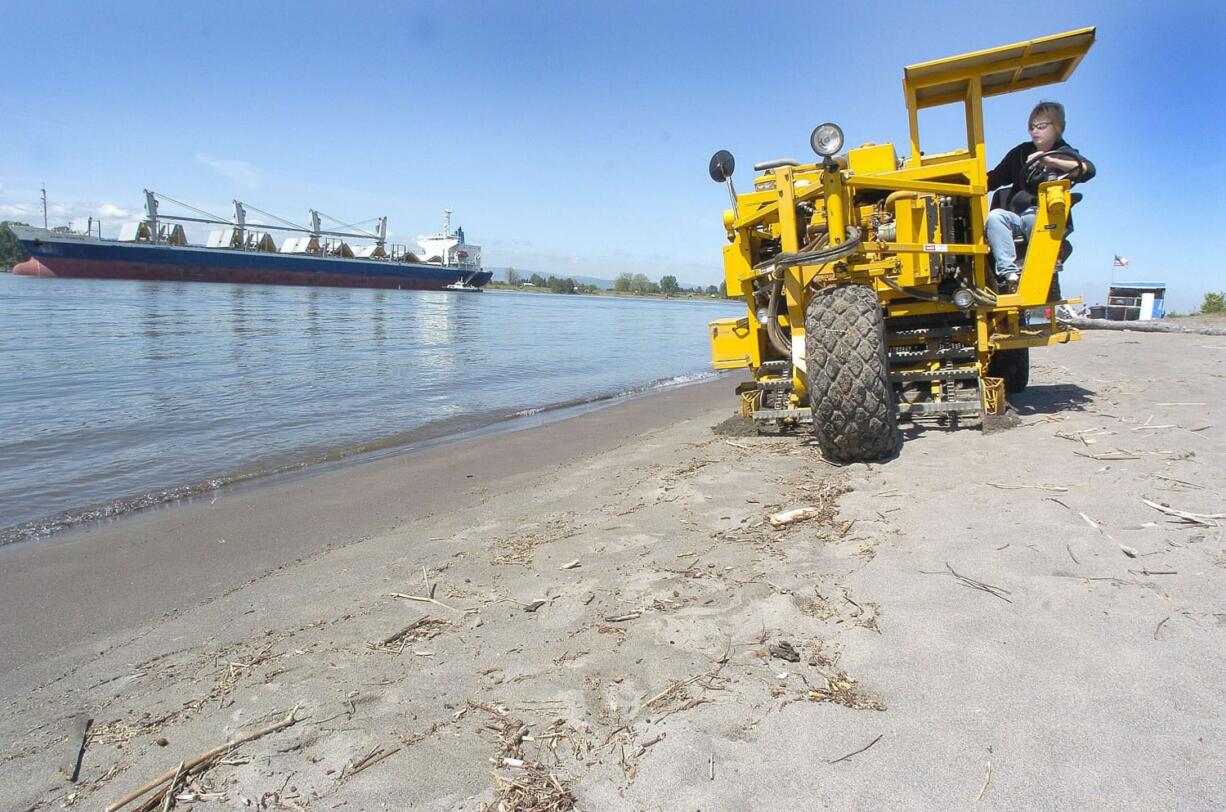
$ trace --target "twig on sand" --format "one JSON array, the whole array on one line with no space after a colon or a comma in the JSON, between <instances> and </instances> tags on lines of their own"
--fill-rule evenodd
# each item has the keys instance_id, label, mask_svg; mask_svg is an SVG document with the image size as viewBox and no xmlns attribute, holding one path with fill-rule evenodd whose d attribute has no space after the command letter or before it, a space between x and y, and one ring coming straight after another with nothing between
<instances>
[{"instance_id":1,"label":"twig on sand","mask_svg":"<svg viewBox=\"0 0 1226 812\"><path fill-rule=\"evenodd\" d=\"M423 596L417 596L401 593L391 593L391 596L394 597L414 601L431 603L452 611L466 613L474 610L454 608L431 597Z\"/></svg>"},{"instance_id":2,"label":"twig on sand","mask_svg":"<svg viewBox=\"0 0 1226 812\"><path fill-rule=\"evenodd\" d=\"M381 746L355 764L349 771L350 776L360 772L373 765L387 758L400 750L402 748L398 746L386 751Z\"/></svg>"},{"instance_id":3,"label":"twig on sand","mask_svg":"<svg viewBox=\"0 0 1226 812\"><path fill-rule=\"evenodd\" d=\"M68 749L59 769L62 775L69 781L74 783L78 780L81 763L86 746L89 740L89 732L93 721L88 715L78 714L69 720Z\"/></svg>"},{"instance_id":4,"label":"twig on sand","mask_svg":"<svg viewBox=\"0 0 1226 812\"><path fill-rule=\"evenodd\" d=\"M882 738L884 734L880 734L865 746L838 758L828 762L829 764L833 764L848 760L857 755L866 751L872 747Z\"/></svg>"},{"instance_id":5,"label":"twig on sand","mask_svg":"<svg viewBox=\"0 0 1226 812\"><path fill-rule=\"evenodd\" d=\"M715 775L715 757L713 752L709 759L709 780L714 781Z\"/></svg>"},{"instance_id":6,"label":"twig on sand","mask_svg":"<svg viewBox=\"0 0 1226 812\"><path fill-rule=\"evenodd\" d=\"M1075 451L1074 454L1084 457L1100 461L1113 461L1136 460L1141 458L1139 456L1128 452L1118 450L1113 452L1106 452L1098 454L1089 454Z\"/></svg>"},{"instance_id":7,"label":"twig on sand","mask_svg":"<svg viewBox=\"0 0 1226 812\"><path fill-rule=\"evenodd\" d=\"M1219 519L1226 519L1226 514L1221 513L1215 514L1199 514L1175 509L1147 499L1142 499L1143 503L1152 508L1169 515L1183 520L1190 523L1213 527L1219 527Z\"/></svg>"},{"instance_id":8,"label":"twig on sand","mask_svg":"<svg viewBox=\"0 0 1226 812\"><path fill-rule=\"evenodd\" d=\"M1167 616L1158 623L1154 631L1153 637L1156 641L1160 630L1169 620L1171 616Z\"/></svg>"},{"instance_id":9,"label":"twig on sand","mask_svg":"<svg viewBox=\"0 0 1226 812\"><path fill-rule=\"evenodd\" d=\"M180 762L179 766L171 780L164 795L163 803L161 804L162 812L169 812L176 789L183 774L185 766L185 762Z\"/></svg>"},{"instance_id":10,"label":"twig on sand","mask_svg":"<svg viewBox=\"0 0 1226 812\"><path fill-rule=\"evenodd\" d=\"M432 619L429 615L424 615L400 630L382 640L380 645L387 646L391 646L400 641L406 636Z\"/></svg>"},{"instance_id":11,"label":"twig on sand","mask_svg":"<svg viewBox=\"0 0 1226 812\"><path fill-rule=\"evenodd\" d=\"M1000 489L1009 490L1033 489L1061 493L1065 493L1069 491L1069 487L1043 484L1009 484L988 482L987 485Z\"/></svg>"},{"instance_id":12,"label":"twig on sand","mask_svg":"<svg viewBox=\"0 0 1226 812\"><path fill-rule=\"evenodd\" d=\"M470 708L482 710L505 721L510 719L508 714L503 710L495 706L486 703L476 702L469 700L466 703Z\"/></svg>"},{"instance_id":13,"label":"twig on sand","mask_svg":"<svg viewBox=\"0 0 1226 812\"><path fill-rule=\"evenodd\" d=\"M1151 570L1144 568L1139 570L1128 569L1129 573L1136 575L1143 576L1170 575L1177 575L1179 572L1172 570Z\"/></svg>"},{"instance_id":14,"label":"twig on sand","mask_svg":"<svg viewBox=\"0 0 1226 812\"><path fill-rule=\"evenodd\" d=\"M1079 560L1076 557L1073 553L1070 546L1066 543L1066 550L1071 558L1075 564L1080 564Z\"/></svg>"},{"instance_id":15,"label":"twig on sand","mask_svg":"<svg viewBox=\"0 0 1226 812\"><path fill-rule=\"evenodd\" d=\"M945 566L949 574L952 574L960 584L990 594L1012 604L1012 600L1006 596L1012 594L1009 590L996 586L959 574L946 562ZM924 571L920 570L921 574L938 574L943 575L947 573L942 571Z\"/></svg>"},{"instance_id":16,"label":"twig on sand","mask_svg":"<svg viewBox=\"0 0 1226 812\"><path fill-rule=\"evenodd\" d=\"M975 798L975 802L979 802L983 797L991 781L992 768L990 759L987 763L987 769L984 781L979 792Z\"/></svg>"},{"instance_id":17,"label":"twig on sand","mask_svg":"<svg viewBox=\"0 0 1226 812\"><path fill-rule=\"evenodd\" d=\"M176 778L179 774L192 772L196 767L209 764L217 757L242 744L291 726L298 721L295 716L299 706L295 705L286 717L280 721L235 738L204 753L180 763L179 767L168 771L138 788L122 798L106 807L106 812L115 812L150 791ZM168 790L174 790L171 785Z\"/></svg>"},{"instance_id":18,"label":"twig on sand","mask_svg":"<svg viewBox=\"0 0 1226 812\"><path fill-rule=\"evenodd\" d=\"M674 682L665 689L643 703L643 707L650 707L660 700L670 696L685 687L709 675L708 673L703 673L682 682Z\"/></svg>"},{"instance_id":19,"label":"twig on sand","mask_svg":"<svg viewBox=\"0 0 1226 812\"><path fill-rule=\"evenodd\" d=\"M1077 511L1064 502L1053 497L1045 497L1046 500L1055 503L1076 514L1086 522L1090 526L1101 533L1102 529L1098 523L1083 512Z\"/></svg>"},{"instance_id":20,"label":"twig on sand","mask_svg":"<svg viewBox=\"0 0 1226 812\"><path fill-rule=\"evenodd\" d=\"M1171 482L1180 485L1196 489L1204 490L1204 486L1191 482L1159 474L1151 474L1155 478Z\"/></svg>"}]
</instances>

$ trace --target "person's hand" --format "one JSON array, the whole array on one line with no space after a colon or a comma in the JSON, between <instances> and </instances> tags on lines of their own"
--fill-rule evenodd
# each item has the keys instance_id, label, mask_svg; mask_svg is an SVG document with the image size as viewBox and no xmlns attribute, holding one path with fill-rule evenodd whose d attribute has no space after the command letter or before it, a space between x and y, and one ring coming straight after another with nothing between
<instances>
[{"instance_id":1,"label":"person's hand","mask_svg":"<svg viewBox=\"0 0 1226 812\"><path fill-rule=\"evenodd\" d=\"M1026 160L1028 164L1035 161L1039 159L1043 159L1047 156L1048 152L1037 151L1028 156ZM1044 160L1043 163L1050 165L1049 161Z\"/></svg>"}]
</instances>

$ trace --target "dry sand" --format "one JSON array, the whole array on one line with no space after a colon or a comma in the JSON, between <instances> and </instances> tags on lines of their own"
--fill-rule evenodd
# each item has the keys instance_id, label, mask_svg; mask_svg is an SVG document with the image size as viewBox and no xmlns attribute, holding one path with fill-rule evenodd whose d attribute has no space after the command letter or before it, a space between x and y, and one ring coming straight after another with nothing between
<instances>
[{"instance_id":1,"label":"dry sand","mask_svg":"<svg viewBox=\"0 0 1226 812\"><path fill-rule=\"evenodd\" d=\"M1019 426L996 432L909 427L901 456L883 465L826 466L803 436L725 436L711 430L732 412L731 382L690 387L533 430L413 454L147 516L0 554L2 808L102 808L159 773L297 708L296 724L240 746L181 790L206 797L179 808L478 809L521 791L574 797L579 809L1016 808L1220 808L1226 800L1226 555L1219 518L1179 519L1143 501L1204 515L1226 513L1226 342L1206 336L1096 333L1069 347L1034 352L1032 387L1017 399ZM75 787L59 775L75 713L95 719ZM766 521L775 511L815 506L817 517L776 531ZM381 644L419 620L398 642Z\"/></svg>"}]
</instances>

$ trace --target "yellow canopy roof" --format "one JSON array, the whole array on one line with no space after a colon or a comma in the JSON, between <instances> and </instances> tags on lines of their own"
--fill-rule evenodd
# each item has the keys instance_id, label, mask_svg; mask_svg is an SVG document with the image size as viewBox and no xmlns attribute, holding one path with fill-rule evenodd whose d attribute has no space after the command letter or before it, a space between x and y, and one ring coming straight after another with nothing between
<instances>
[{"instance_id":1,"label":"yellow canopy roof","mask_svg":"<svg viewBox=\"0 0 1226 812\"><path fill-rule=\"evenodd\" d=\"M907 66L904 70L904 87L909 98L914 90L917 109L921 109L964 100L969 92L969 80L977 76L981 78L983 97L997 95L1066 81L1094 42L1096 28L1090 27L971 53Z\"/></svg>"}]
</instances>

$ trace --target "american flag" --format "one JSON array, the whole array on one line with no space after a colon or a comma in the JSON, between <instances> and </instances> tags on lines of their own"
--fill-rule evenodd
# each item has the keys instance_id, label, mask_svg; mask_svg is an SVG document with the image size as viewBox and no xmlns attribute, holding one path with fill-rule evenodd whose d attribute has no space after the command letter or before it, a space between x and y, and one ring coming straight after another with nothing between
<instances>
[{"instance_id":1,"label":"american flag","mask_svg":"<svg viewBox=\"0 0 1226 812\"><path fill-rule=\"evenodd\" d=\"M1114 255L1113 267L1128 267L1129 263L1129 259L1125 257L1118 255Z\"/></svg>"}]
</instances>

